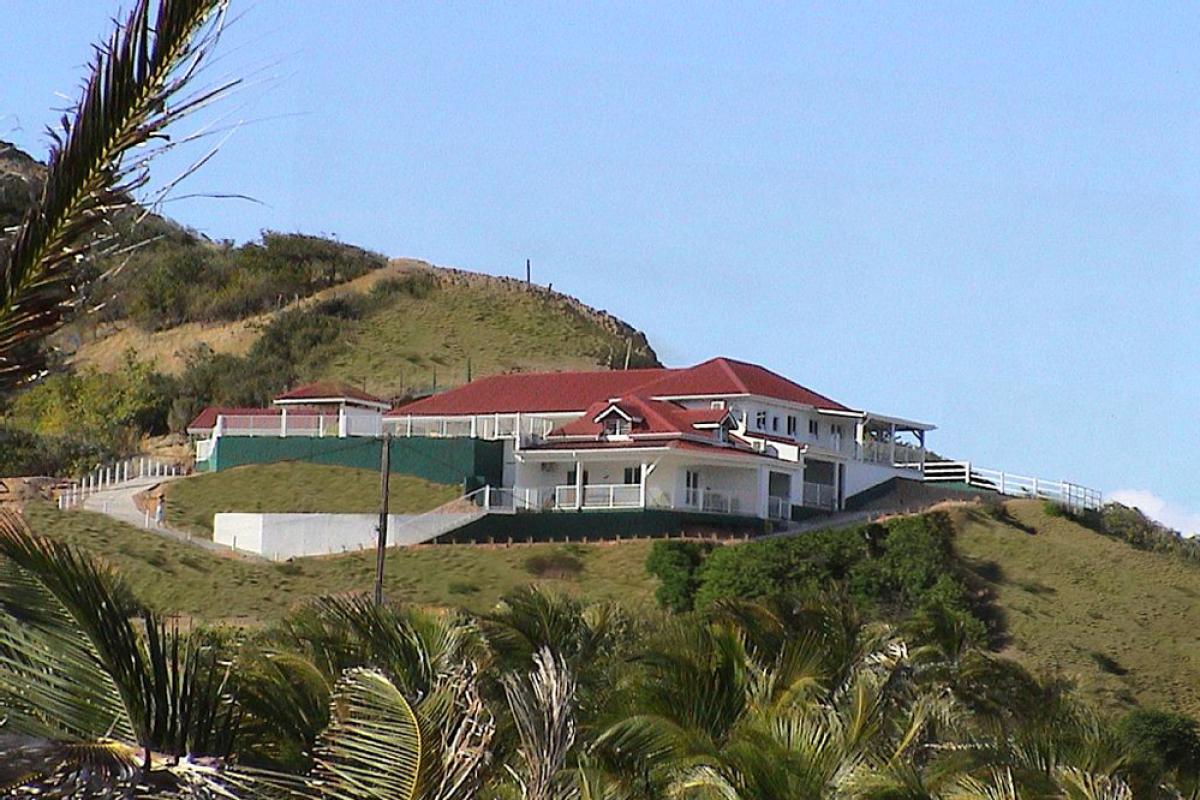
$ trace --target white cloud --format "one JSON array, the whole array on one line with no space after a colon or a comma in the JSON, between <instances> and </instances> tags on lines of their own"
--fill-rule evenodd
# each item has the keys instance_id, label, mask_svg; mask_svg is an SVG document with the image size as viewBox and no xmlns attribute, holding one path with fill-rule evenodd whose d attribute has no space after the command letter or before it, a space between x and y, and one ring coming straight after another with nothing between
<instances>
[{"instance_id":1,"label":"white cloud","mask_svg":"<svg viewBox=\"0 0 1200 800\"><path fill-rule=\"evenodd\" d=\"M1139 489L1122 489L1107 493L1104 499L1115 501L1127 506L1136 507L1149 517L1186 535L1191 536L1200 534L1200 514L1183 508L1147 490Z\"/></svg>"}]
</instances>

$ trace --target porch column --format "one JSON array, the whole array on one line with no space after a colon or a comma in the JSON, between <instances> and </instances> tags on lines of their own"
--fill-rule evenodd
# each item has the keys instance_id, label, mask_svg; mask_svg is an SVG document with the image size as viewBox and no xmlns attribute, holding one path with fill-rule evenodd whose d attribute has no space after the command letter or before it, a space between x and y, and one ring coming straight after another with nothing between
<instances>
[{"instance_id":1,"label":"porch column","mask_svg":"<svg viewBox=\"0 0 1200 800\"><path fill-rule=\"evenodd\" d=\"M348 420L344 403L343 405L339 406L338 431L339 438L345 438L348 434Z\"/></svg>"},{"instance_id":2,"label":"porch column","mask_svg":"<svg viewBox=\"0 0 1200 800\"><path fill-rule=\"evenodd\" d=\"M926 431L922 430L917 432L920 448L919 454L920 464L920 472L924 472L926 457L926 450L925 443Z\"/></svg>"},{"instance_id":3,"label":"porch column","mask_svg":"<svg viewBox=\"0 0 1200 800\"><path fill-rule=\"evenodd\" d=\"M647 506L647 494L646 490L647 474L647 470L648 466L646 462L642 462L640 469L640 490L639 494L640 506L644 510Z\"/></svg>"},{"instance_id":4,"label":"porch column","mask_svg":"<svg viewBox=\"0 0 1200 800\"><path fill-rule=\"evenodd\" d=\"M891 423L890 428L890 461L889 466L894 466L896 462L895 454L896 427L895 423Z\"/></svg>"},{"instance_id":5,"label":"porch column","mask_svg":"<svg viewBox=\"0 0 1200 800\"><path fill-rule=\"evenodd\" d=\"M765 467L759 467L758 472L758 511L757 516L764 519L769 518L769 481L770 471Z\"/></svg>"},{"instance_id":6,"label":"porch column","mask_svg":"<svg viewBox=\"0 0 1200 800\"><path fill-rule=\"evenodd\" d=\"M287 437L287 422L288 410L286 406L283 406L281 410L280 425L280 437Z\"/></svg>"},{"instance_id":7,"label":"porch column","mask_svg":"<svg viewBox=\"0 0 1200 800\"><path fill-rule=\"evenodd\" d=\"M575 474L575 487L576 491L575 506L577 510L582 508L583 502L584 480L583 481L584 470L582 462L577 459Z\"/></svg>"}]
</instances>

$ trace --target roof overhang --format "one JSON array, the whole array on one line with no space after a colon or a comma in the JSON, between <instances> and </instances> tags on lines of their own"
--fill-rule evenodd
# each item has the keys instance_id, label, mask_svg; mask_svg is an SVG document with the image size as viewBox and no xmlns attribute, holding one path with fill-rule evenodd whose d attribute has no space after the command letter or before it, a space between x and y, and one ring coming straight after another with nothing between
<instances>
[{"instance_id":1,"label":"roof overhang","mask_svg":"<svg viewBox=\"0 0 1200 800\"><path fill-rule=\"evenodd\" d=\"M929 431L936 430L936 425L916 421L894 416L879 414L872 412L866 412L865 417L865 422L881 422L890 425L894 425L898 428L906 430L919 431Z\"/></svg>"},{"instance_id":2,"label":"roof overhang","mask_svg":"<svg viewBox=\"0 0 1200 800\"><path fill-rule=\"evenodd\" d=\"M278 398L272 401L274 406L315 405L325 405L334 404L360 407L384 411L390 410L390 404L380 401L374 401L357 398L332 396L328 397L302 398Z\"/></svg>"}]
</instances>

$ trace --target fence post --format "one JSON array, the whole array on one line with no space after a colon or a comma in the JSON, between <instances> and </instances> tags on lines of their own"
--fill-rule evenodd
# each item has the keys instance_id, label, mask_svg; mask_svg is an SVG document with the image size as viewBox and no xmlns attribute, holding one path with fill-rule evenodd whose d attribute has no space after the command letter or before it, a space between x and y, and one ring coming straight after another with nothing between
<instances>
[{"instance_id":1,"label":"fence post","mask_svg":"<svg viewBox=\"0 0 1200 800\"><path fill-rule=\"evenodd\" d=\"M971 485L971 480L972 476L971 469L971 465L969 461L964 462L965 483L969 486Z\"/></svg>"},{"instance_id":2,"label":"fence post","mask_svg":"<svg viewBox=\"0 0 1200 800\"><path fill-rule=\"evenodd\" d=\"M1031 480L1033 480L1033 494L1035 498L1040 498L1039 480L1035 477Z\"/></svg>"},{"instance_id":3,"label":"fence post","mask_svg":"<svg viewBox=\"0 0 1200 800\"><path fill-rule=\"evenodd\" d=\"M485 511L490 511L491 503L491 484L485 484L484 491L484 502L483 506Z\"/></svg>"},{"instance_id":4,"label":"fence post","mask_svg":"<svg viewBox=\"0 0 1200 800\"><path fill-rule=\"evenodd\" d=\"M1002 495L1006 494L1006 477L1005 473L1001 470L999 478L999 493Z\"/></svg>"}]
</instances>

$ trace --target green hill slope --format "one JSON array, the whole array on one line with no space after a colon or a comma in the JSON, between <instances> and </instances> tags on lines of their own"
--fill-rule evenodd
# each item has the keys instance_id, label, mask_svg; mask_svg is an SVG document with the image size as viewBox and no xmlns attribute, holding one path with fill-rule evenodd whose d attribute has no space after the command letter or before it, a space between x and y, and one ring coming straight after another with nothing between
<instances>
[{"instance_id":1,"label":"green hill slope","mask_svg":"<svg viewBox=\"0 0 1200 800\"><path fill-rule=\"evenodd\" d=\"M245 466L216 473L197 474L165 485L167 521L174 527L186 529L211 538L214 514L219 512L304 513L373 513L378 511L380 501L379 474L375 471L306 463L284 462L273 464ZM412 476L392 475L389 486L389 505L392 514L414 514L430 510L459 496L462 488L432 483Z\"/></svg>"},{"instance_id":2,"label":"green hill slope","mask_svg":"<svg viewBox=\"0 0 1200 800\"><path fill-rule=\"evenodd\" d=\"M1063 518L1048 516L1038 502L1012 501L1005 517L968 504L950 505L960 557L991 594L1006 640L1002 652L1041 674L1057 674L1076 682L1084 695L1111 712L1139 704L1200 714L1200 637L1194 623L1200 616L1200 567L1176 556L1139 550ZM369 589L374 564L370 553L300 560L282 565L223 557L122 525L102 516L83 512L61 513L46 505L32 505L27 513L36 531L91 549L117 566L144 600L164 609L201 618L256 623L276 618L293 604L315 594ZM476 611L487 609L506 591L534 581L591 597L638 605L651 604L656 582L643 568L650 544L645 540L603 545L539 545L510 547L442 546L391 551L388 558L388 593L411 602L461 605ZM570 569L545 569L533 556L554 567L562 558Z\"/></svg>"},{"instance_id":3,"label":"green hill slope","mask_svg":"<svg viewBox=\"0 0 1200 800\"><path fill-rule=\"evenodd\" d=\"M1064 518L1048 516L1039 502L1013 501L1006 504L1015 525L977 511L957 510L958 550L994 594L1003 615L1008 642L1004 652L1038 672L1058 672L1078 682L1081 689L1104 708L1125 707L1134 703L1170 708L1195 715L1200 713L1200 597L1200 566L1167 554L1142 551Z\"/></svg>"},{"instance_id":4,"label":"green hill slope","mask_svg":"<svg viewBox=\"0 0 1200 800\"><path fill-rule=\"evenodd\" d=\"M125 525L101 514L79 511L59 512L49 504L29 504L25 514L34 531L84 548L116 567L140 600L162 611L201 619L210 624L221 623L255 625L276 620L295 604L321 594L372 590L375 564L373 551L276 563L225 556ZM386 590L389 597L401 602L461 606L480 613L493 607L502 594L532 583L601 600L614 600L633 607L653 603L653 583L642 567L650 545L646 540L607 545L448 546L390 549L386 563Z\"/></svg>"}]
</instances>

